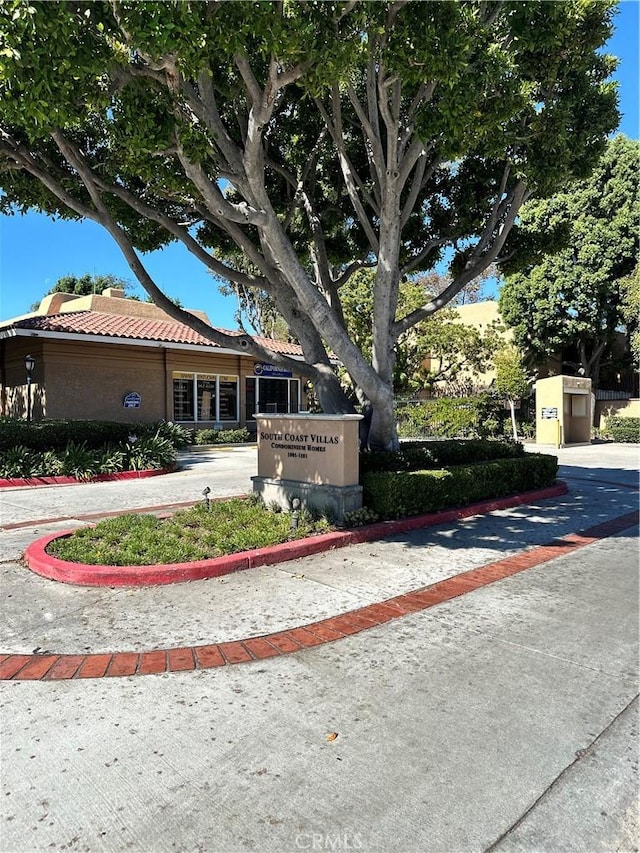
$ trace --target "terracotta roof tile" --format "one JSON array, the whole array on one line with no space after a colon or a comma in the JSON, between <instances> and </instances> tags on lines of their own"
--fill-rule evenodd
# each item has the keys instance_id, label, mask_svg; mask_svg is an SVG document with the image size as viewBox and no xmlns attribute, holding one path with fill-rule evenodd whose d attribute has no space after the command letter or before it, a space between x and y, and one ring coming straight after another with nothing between
<instances>
[{"instance_id":1,"label":"terracotta roof tile","mask_svg":"<svg viewBox=\"0 0 640 853\"><path fill-rule=\"evenodd\" d=\"M65 334L83 334L143 341L154 341L170 343L199 345L216 348L220 346L204 337L186 325L173 321L154 320L93 311L81 311L48 315L35 316L19 320L12 324L16 328L30 329ZM256 342L265 348L279 354L302 357L302 351L299 345L255 336ZM234 337L239 336L240 332L221 329L216 330Z\"/></svg>"}]
</instances>

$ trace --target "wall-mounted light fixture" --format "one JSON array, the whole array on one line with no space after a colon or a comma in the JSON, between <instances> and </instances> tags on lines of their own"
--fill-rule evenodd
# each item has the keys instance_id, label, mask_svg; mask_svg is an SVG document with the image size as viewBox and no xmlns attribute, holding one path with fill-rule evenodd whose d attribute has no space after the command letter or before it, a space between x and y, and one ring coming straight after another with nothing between
<instances>
[{"instance_id":1,"label":"wall-mounted light fixture","mask_svg":"<svg viewBox=\"0 0 640 853\"><path fill-rule=\"evenodd\" d=\"M31 423L32 405L31 387L32 383L32 374L35 364L35 358L31 355L27 355L24 362L27 373L26 381L27 383L27 423Z\"/></svg>"}]
</instances>

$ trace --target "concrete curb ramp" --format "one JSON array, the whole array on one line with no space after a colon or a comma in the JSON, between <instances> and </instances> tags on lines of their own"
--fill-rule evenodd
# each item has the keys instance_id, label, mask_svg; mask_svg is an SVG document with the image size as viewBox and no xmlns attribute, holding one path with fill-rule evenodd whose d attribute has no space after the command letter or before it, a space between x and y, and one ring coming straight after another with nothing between
<instances>
[{"instance_id":1,"label":"concrete curb ramp","mask_svg":"<svg viewBox=\"0 0 640 853\"><path fill-rule=\"evenodd\" d=\"M27 681L47 681L141 675L198 670L263 660L318 646L373 628L411 613L419 612L477 589L565 555L638 524L639 513L635 511L610 521L507 558L467 571L438 583L345 613L296 628L231 642L138 652L123 652L100 654L25 655L17 654L0 654L0 680Z\"/></svg>"},{"instance_id":2,"label":"concrete curb ramp","mask_svg":"<svg viewBox=\"0 0 640 853\"><path fill-rule=\"evenodd\" d=\"M395 521L383 522L348 531L337 531L251 551L247 551L210 559L185 563L141 566L100 566L64 561L47 553L46 548L55 539L70 535L73 531L56 532L35 541L25 551L25 562L33 572L49 579L72 584L95 586L146 586L206 579L256 567L276 564L351 545L379 539L388 536L495 511L566 494L569 489L565 483L559 482L553 486L504 498L479 502L468 506Z\"/></svg>"}]
</instances>

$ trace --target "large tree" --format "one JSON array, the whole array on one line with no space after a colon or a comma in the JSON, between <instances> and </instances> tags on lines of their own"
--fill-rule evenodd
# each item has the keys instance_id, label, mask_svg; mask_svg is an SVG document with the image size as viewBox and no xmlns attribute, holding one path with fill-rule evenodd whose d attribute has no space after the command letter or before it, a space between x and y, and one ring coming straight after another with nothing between
<instances>
[{"instance_id":1,"label":"large tree","mask_svg":"<svg viewBox=\"0 0 640 853\"><path fill-rule=\"evenodd\" d=\"M321 406L330 413L352 410L332 370L328 349L338 357L373 410L370 436L373 445L391 448L397 441L392 407L395 345L402 333L443 306L490 265L517 250L515 222L522 204L532 195L547 196L569 177L586 175L601 152L604 138L617 124L615 84L606 82L616 62L599 51L610 35L614 4L608 0L569 0L553 3L487 0L438 3L280 0L276 2L26 2L11 0L0 5L0 167L4 173L2 210L35 208L53 215L96 220L114 237L139 283L164 310L224 346L231 341L179 308L158 289L140 254L177 240L222 280L268 292L304 351L303 373L314 382ZM340 294L358 268L374 266L371 359L366 359L345 330ZM403 317L395 316L402 277L430 270L447 257L451 281L445 291ZM231 340L250 354L284 364L287 359L263 351L249 335Z\"/></svg>"},{"instance_id":2,"label":"large tree","mask_svg":"<svg viewBox=\"0 0 640 853\"><path fill-rule=\"evenodd\" d=\"M513 328L515 342L524 349L533 364L545 363L551 353L561 353L564 365L592 378L594 388L598 385L601 364L611 352L616 334L626 322L634 323L633 309L624 317L621 284L638 264L640 205L640 144L619 134L611 142L591 177L576 183L547 200L527 202L521 213L521 232L538 240L547 238L551 247L565 244L558 252L537 256L521 270L508 275L500 297L500 312L505 322Z\"/></svg>"}]
</instances>

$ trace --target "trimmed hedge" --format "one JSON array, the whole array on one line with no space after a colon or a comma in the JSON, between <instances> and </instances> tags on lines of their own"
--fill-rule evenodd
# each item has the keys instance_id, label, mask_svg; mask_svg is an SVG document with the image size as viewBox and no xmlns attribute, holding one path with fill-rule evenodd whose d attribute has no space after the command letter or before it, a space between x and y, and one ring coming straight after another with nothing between
<instances>
[{"instance_id":1,"label":"trimmed hedge","mask_svg":"<svg viewBox=\"0 0 640 853\"><path fill-rule=\"evenodd\" d=\"M465 505L483 500L554 485L558 467L557 457L541 454L524 454L518 457L507 458L438 470L404 471L383 471L369 472L362 478L364 505L383 519L395 519Z\"/></svg>"},{"instance_id":2,"label":"trimmed hedge","mask_svg":"<svg viewBox=\"0 0 640 853\"><path fill-rule=\"evenodd\" d=\"M615 442L632 443L640 443L640 417L613 417L607 418L605 431Z\"/></svg>"},{"instance_id":3,"label":"trimmed hedge","mask_svg":"<svg viewBox=\"0 0 640 853\"><path fill-rule=\"evenodd\" d=\"M246 443L255 440L246 428L230 429L207 429L196 430L194 442L196 445L219 444L231 444Z\"/></svg>"},{"instance_id":4,"label":"trimmed hedge","mask_svg":"<svg viewBox=\"0 0 640 853\"><path fill-rule=\"evenodd\" d=\"M522 458L525 452L521 443L483 439L460 440L452 439L436 441L413 441L403 442L397 451L389 452L361 452L360 457L360 474L361 482L364 475L370 472L383 471L393 471L397 472L433 469L454 465L460 465L506 458Z\"/></svg>"},{"instance_id":5,"label":"trimmed hedge","mask_svg":"<svg viewBox=\"0 0 640 853\"><path fill-rule=\"evenodd\" d=\"M190 431L170 422L162 421L151 423L124 423L108 421L58 420L46 420L29 423L20 420L4 419L0 421L0 451L7 451L17 447L24 447L41 452L49 450L62 451L70 444L81 445L93 450L101 449L106 445L126 443L132 434L141 439L156 436L169 440L175 448L185 447L191 439Z\"/></svg>"}]
</instances>

